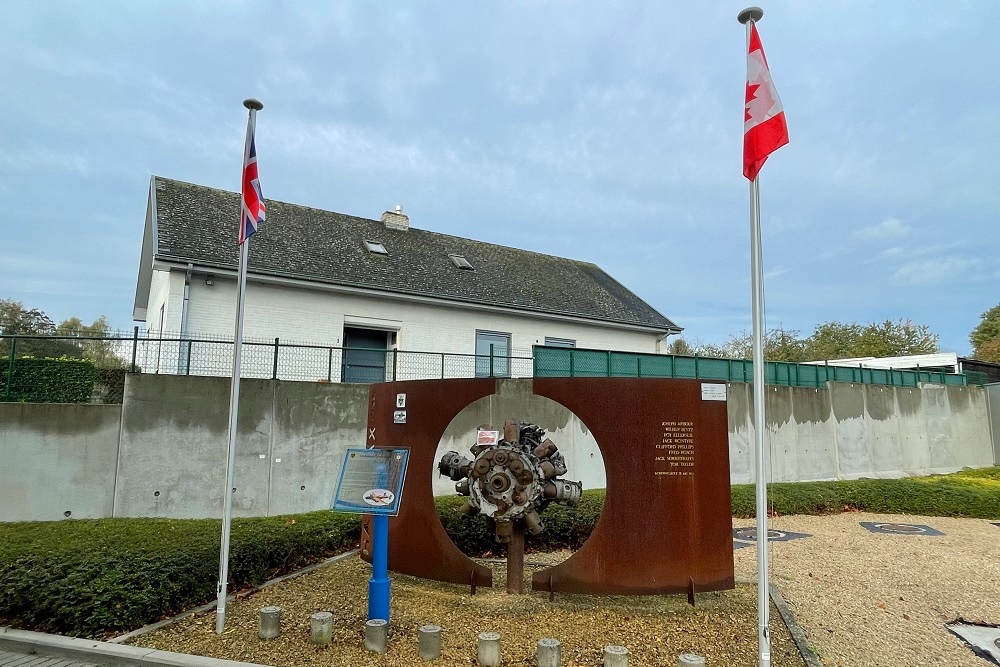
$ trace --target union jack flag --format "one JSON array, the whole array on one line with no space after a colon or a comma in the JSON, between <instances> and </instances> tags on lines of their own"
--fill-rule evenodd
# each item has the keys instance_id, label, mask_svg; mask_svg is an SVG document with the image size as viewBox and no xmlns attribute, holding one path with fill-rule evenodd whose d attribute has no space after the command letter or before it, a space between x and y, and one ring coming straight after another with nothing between
<instances>
[{"instance_id":1,"label":"union jack flag","mask_svg":"<svg viewBox=\"0 0 1000 667\"><path fill-rule=\"evenodd\" d=\"M248 122L242 182L242 194L241 217L238 245L242 245L250 236L256 232L259 224L265 220L266 208L259 181L254 136L254 119L252 115Z\"/></svg>"}]
</instances>

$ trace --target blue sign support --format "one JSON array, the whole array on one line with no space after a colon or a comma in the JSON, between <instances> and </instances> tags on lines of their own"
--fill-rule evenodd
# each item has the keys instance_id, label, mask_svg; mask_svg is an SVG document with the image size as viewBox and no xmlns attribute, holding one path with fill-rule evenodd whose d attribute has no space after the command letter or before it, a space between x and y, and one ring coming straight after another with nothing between
<instances>
[{"instance_id":1,"label":"blue sign support","mask_svg":"<svg viewBox=\"0 0 1000 667\"><path fill-rule=\"evenodd\" d=\"M372 515L373 529L372 575L369 580L368 603L368 620L377 619L383 619L389 622L390 612L390 582L388 577L387 564L389 523L389 517L385 515Z\"/></svg>"},{"instance_id":2,"label":"blue sign support","mask_svg":"<svg viewBox=\"0 0 1000 667\"><path fill-rule=\"evenodd\" d=\"M390 584L387 565L388 556L389 516L397 515L409 451L405 449L349 449L346 453L332 509L339 511L368 514L372 517L372 574L369 580L368 620L382 619L388 622L390 611Z\"/></svg>"}]
</instances>

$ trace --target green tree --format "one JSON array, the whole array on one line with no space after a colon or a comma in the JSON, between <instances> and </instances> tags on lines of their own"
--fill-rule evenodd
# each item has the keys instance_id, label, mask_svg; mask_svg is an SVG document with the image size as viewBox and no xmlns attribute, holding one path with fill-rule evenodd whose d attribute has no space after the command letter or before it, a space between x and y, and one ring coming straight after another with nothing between
<instances>
[{"instance_id":1,"label":"green tree","mask_svg":"<svg viewBox=\"0 0 1000 667\"><path fill-rule=\"evenodd\" d=\"M78 355L93 362L97 368L125 368L125 361L115 353L114 341L106 340L110 334L110 326L106 318L102 315L90 325L84 325L82 321L75 316L63 321L56 329L56 334L60 336L68 336L82 339L78 341L65 341L69 344L73 345Z\"/></svg>"},{"instance_id":2,"label":"green tree","mask_svg":"<svg viewBox=\"0 0 1000 667\"><path fill-rule=\"evenodd\" d=\"M9 356L14 336L23 337L16 340L15 356L53 357L70 356L80 357L78 351L72 344L59 340L40 338L27 338L33 336L53 336L56 332L56 328L52 320L43 312L37 309L26 309L21 302L10 300L0 300L0 340L0 358Z\"/></svg>"},{"instance_id":3,"label":"green tree","mask_svg":"<svg viewBox=\"0 0 1000 667\"><path fill-rule=\"evenodd\" d=\"M672 340L666 349L667 354L690 356L695 353L695 348L690 345L684 338L679 337Z\"/></svg>"},{"instance_id":4,"label":"green tree","mask_svg":"<svg viewBox=\"0 0 1000 667\"><path fill-rule=\"evenodd\" d=\"M980 360L995 363L1000 363L1000 303L982 314L979 324L972 331L969 338L973 348L973 357Z\"/></svg>"},{"instance_id":5,"label":"green tree","mask_svg":"<svg viewBox=\"0 0 1000 667\"><path fill-rule=\"evenodd\" d=\"M836 359L862 357L887 357L934 353L939 351L938 335L931 333L926 325L915 324L910 320L901 319L895 322L889 320L879 323L874 322L867 324L828 322L817 326L811 336L804 341L805 357L810 360Z\"/></svg>"},{"instance_id":6,"label":"green tree","mask_svg":"<svg viewBox=\"0 0 1000 667\"><path fill-rule=\"evenodd\" d=\"M764 337L764 356L767 361L801 362L862 357L886 357L933 353L938 351L938 336L930 332L926 325L918 325L909 320L865 324L829 322L818 325L810 336L803 339L798 336L800 332L779 327L767 330ZM739 359L752 359L753 338L751 334L745 331L732 337L722 346L706 345L695 347L700 355ZM1000 306L997 306L998 321L1000 325Z\"/></svg>"},{"instance_id":7,"label":"green tree","mask_svg":"<svg viewBox=\"0 0 1000 667\"><path fill-rule=\"evenodd\" d=\"M781 326L765 331L764 338L764 357L766 361L782 361L795 362L805 360L803 341L798 338L799 331L786 330ZM745 331L731 337L722 347L714 351L720 352L716 356L737 359L751 359L753 355L753 338L752 333Z\"/></svg>"}]
</instances>

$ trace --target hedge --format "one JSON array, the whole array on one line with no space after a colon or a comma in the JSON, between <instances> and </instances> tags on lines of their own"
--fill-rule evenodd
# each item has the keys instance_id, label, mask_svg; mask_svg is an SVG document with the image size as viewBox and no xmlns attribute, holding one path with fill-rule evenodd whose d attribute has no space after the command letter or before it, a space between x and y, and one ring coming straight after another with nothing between
<instances>
[{"instance_id":1,"label":"hedge","mask_svg":"<svg viewBox=\"0 0 1000 667\"><path fill-rule=\"evenodd\" d=\"M0 624L74 636L98 637L134 629L215 599L222 523L216 520L108 519L0 524ZM235 519L231 531L229 576L231 591L247 588L355 546L361 529L358 517L324 511L290 517Z\"/></svg>"},{"instance_id":2,"label":"hedge","mask_svg":"<svg viewBox=\"0 0 1000 667\"><path fill-rule=\"evenodd\" d=\"M91 361L64 357L58 359L46 358L21 357L15 358L10 400L22 402L73 403L84 403L90 400L94 385L99 373ZM0 396L6 398L7 379L9 364L9 358L0 361Z\"/></svg>"}]
</instances>

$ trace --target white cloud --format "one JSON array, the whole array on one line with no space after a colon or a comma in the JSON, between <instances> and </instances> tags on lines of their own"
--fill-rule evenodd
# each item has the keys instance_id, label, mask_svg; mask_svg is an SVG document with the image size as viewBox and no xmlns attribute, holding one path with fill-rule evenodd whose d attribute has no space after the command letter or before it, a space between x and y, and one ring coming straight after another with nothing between
<instances>
[{"instance_id":1,"label":"white cloud","mask_svg":"<svg viewBox=\"0 0 1000 667\"><path fill-rule=\"evenodd\" d=\"M85 157L79 154L42 148L31 148L19 151L15 150L0 152L0 167L18 171L28 171L49 172L53 170L74 172L86 176L90 171L89 163Z\"/></svg>"},{"instance_id":2,"label":"white cloud","mask_svg":"<svg viewBox=\"0 0 1000 667\"><path fill-rule=\"evenodd\" d=\"M931 259L909 262L901 266L892 274L891 279L894 284L901 285L926 285L950 282L967 282L971 279L978 278L977 274L984 268L984 260L958 257L954 256L946 256Z\"/></svg>"},{"instance_id":3,"label":"white cloud","mask_svg":"<svg viewBox=\"0 0 1000 667\"><path fill-rule=\"evenodd\" d=\"M858 230L854 235L858 238L865 240L876 240L896 238L907 236L911 232L911 227L899 219L894 217L890 217L875 225Z\"/></svg>"}]
</instances>

